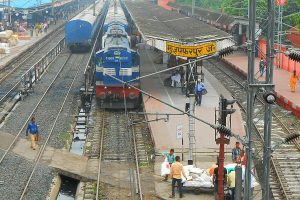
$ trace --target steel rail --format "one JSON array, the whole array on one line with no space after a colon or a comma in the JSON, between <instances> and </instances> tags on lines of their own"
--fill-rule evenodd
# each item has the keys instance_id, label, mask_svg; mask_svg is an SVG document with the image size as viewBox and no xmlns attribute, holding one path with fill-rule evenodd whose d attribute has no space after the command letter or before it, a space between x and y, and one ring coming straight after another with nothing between
<instances>
[{"instance_id":1,"label":"steel rail","mask_svg":"<svg viewBox=\"0 0 300 200\"><path fill-rule=\"evenodd\" d=\"M30 183L34 173L43 154L48 142L49 142L50 138L52 135L55 127L62 111L63 111L63 109L71 91L78 75L79 74L81 65L79 64L75 75L70 85L68 90L62 103L59 111L54 121L50 131L46 140L42 147L38 153L38 156L35 162L35 164L27 182L23 190L22 194L20 198L22 200L24 197L27 191L27 189ZM67 62L63 65L65 66L69 63ZM71 58L71 57L72 56L68 57Z\"/></svg>"},{"instance_id":2,"label":"steel rail","mask_svg":"<svg viewBox=\"0 0 300 200\"><path fill-rule=\"evenodd\" d=\"M7 77L13 73L19 68L26 62L31 58L31 56L35 54L43 48L46 47L47 44L49 44L49 40L50 40L55 37L61 32L63 31L63 27L58 28L60 29L55 30L54 35L52 34L44 37L47 37L44 40L37 44L36 44L32 46L40 46L34 51L30 51L30 52L26 58L25 56L25 59L20 61L20 63L19 63L13 68L4 76L0 79L0 84L5 80L6 80ZM0 71L4 71L5 68L1 69ZM5 73L6 72L1 72L1 74ZM32 48L36 49L34 47Z\"/></svg>"},{"instance_id":3,"label":"steel rail","mask_svg":"<svg viewBox=\"0 0 300 200\"><path fill-rule=\"evenodd\" d=\"M100 142L100 147L99 160L98 169L97 182L96 187L97 185L96 196L96 200L99 200L99 194L100 182L101 166L102 161L103 145L104 136L105 124L105 110L104 110L102 118L102 126Z\"/></svg>"},{"instance_id":4,"label":"steel rail","mask_svg":"<svg viewBox=\"0 0 300 200\"><path fill-rule=\"evenodd\" d=\"M23 130L26 126L28 122L29 121L36 110L41 103L48 92L58 77L66 64L69 60L71 56L71 54L70 53L67 59L62 66L51 83L50 83L48 87L45 91L43 95L36 105L33 110L29 115L22 127L13 140L9 146L5 151L5 152L1 158L0 161L0 166L6 156L13 146L19 137Z\"/></svg>"},{"instance_id":5,"label":"steel rail","mask_svg":"<svg viewBox=\"0 0 300 200\"><path fill-rule=\"evenodd\" d=\"M142 192L141 181L140 175L139 166L138 154L137 149L136 136L135 131L133 125L131 129L132 129L133 142L134 146L135 158L135 163L137 178L137 182L139 194L140 200L143 200L143 196Z\"/></svg>"},{"instance_id":6,"label":"steel rail","mask_svg":"<svg viewBox=\"0 0 300 200\"><path fill-rule=\"evenodd\" d=\"M287 200L289 199L287 192L279 173L278 166L276 166L276 165L273 158L271 156L270 160L273 168L276 175L276 177L279 182L283 194ZM246 90L245 86L240 82L230 75L224 70L210 61L208 61L224 74L239 85L243 90ZM280 123L281 127L285 129L290 135L291 133L284 123L280 120L278 116L272 110L272 117L273 115L276 119ZM263 140L261 131L259 131L258 127L253 122L256 132L259 133L255 135L259 136L260 141L261 139L261 144L264 145L264 140ZM239 106L239 108L240 106L245 114L247 112L240 102L238 102ZM298 150L300 150L299 145L296 141L293 141L294 144ZM263 105L266 104L259 98L257 98L259 102Z\"/></svg>"},{"instance_id":7,"label":"steel rail","mask_svg":"<svg viewBox=\"0 0 300 200\"><path fill-rule=\"evenodd\" d=\"M56 45L41 58L33 65L22 75L29 73L30 69L31 71L33 67L47 56L47 54L54 50L64 39L63 37L63 39L59 41ZM4 95L0 100L0 105L8 96L9 95L20 85L21 81L20 80ZM48 66L55 61L55 57L52 61L53 62L50 62ZM58 53L57 56L59 55Z\"/></svg>"}]
</instances>

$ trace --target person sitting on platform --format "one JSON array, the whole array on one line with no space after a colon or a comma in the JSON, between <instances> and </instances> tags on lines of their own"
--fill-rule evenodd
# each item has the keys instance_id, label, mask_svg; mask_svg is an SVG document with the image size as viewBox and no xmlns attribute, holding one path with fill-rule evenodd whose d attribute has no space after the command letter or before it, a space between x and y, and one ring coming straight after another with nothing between
<instances>
[{"instance_id":1,"label":"person sitting on platform","mask_svg":"<svg viewBox=\"0 0 300 200\"><path fill-rule=\"evenodd\" d=\"M177 85L174 85L180 83L181 77L180 73L177 71L171 76L171 82L172 80L171 86L174 87Z\"/></svg>"}]
</instances>

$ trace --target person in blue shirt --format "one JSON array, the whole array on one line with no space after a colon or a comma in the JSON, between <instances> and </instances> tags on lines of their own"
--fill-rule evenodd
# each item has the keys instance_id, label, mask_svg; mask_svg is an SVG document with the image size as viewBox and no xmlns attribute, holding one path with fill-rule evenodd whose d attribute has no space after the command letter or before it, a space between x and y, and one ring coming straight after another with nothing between
<instances>
[{"instance_id":1,"label":"person in blue shirt","mask_svg":"<svg viewBox=\"0 0 300 200\"><path fill-rule=\"evenodd\" d=\"M240 145L239 141L238 143L237 141L236 144L235 148L232 149L232 162L235 163L236 163L241 150Z\"/></svg>"},{"instance_id":2,"label":"person in blue shirt","mask_svg":"<svg viewBox=\"0 0 300 200\"><path fill-rule=\"evenodd\" d=\"M170 152L166 154L165 153L165 157L166 157L168 162L169 162L171 168L171 166L174 162L175 164L175 158L174 149L170 149ZM168 176L167 174L163 180L166 181L168 180Z\"/></svg>"},{"instance_id":3,"label":"person in blue shirt","mask_svg":"<svg viewBox=\"0 0 300 200\"><path fill-rule=\"evenodd\" d=\"M36 141L38 140L38 136L39 132L37 124L35 121L35 117L32 117L31 120L28 125L26 131L26 136L28 136L28 132L30 134L31 142L31 147L34 151L36 148Z\"/></svg>"},{"instance_id":4,"label":"person in blue shirt","mask_svg":"<svg viewBox=\"0 0 300 200\"><path fill-rule=\"evenodd\" d=\"M205 90L206 90L204 84L202 82L198 82L196 85L195 90L196 100L196 104L200 106L201 106L202 98L202 96Z\"/></svg>"}]
</instances>

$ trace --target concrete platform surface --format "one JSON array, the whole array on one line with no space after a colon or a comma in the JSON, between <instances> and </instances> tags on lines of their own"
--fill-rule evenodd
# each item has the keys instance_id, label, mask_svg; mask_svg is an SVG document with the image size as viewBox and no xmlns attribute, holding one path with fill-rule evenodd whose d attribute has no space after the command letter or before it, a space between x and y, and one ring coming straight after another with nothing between
<instances>
[{"instance_id":1,"label":"concrete platform surface","mask_svg":"<svg viewBox=\"0 0 300 200\"><path fill-rule=\"evenodd\" d=\"M278 99L277 103L287 109L292 111L296 116L300 117L300 97L299 99L300 93L300 82L298 81L297 80L296 88L296 92L294 92L294 93L290 91L289 81L290 79L291 73L283 69L279 69L274 66L274 77L275 91L278 98ZM237 52L233 54L228 56L227 56L223 59L225 63L229 64L232 67L244 75L247 76L248 64L248 60L247 55L243 52ZM265 73L263 77L259 77L259 58L256 58L255 63L255 70L256 76L254 77L261 81L265 80Z\"/></svg>"},{"instance_id":2,"label":"concrete platform surface","mask_svg":"<svg viewBox=\"0 0 300 200\"><path fill-rule=\"evenodd\" d=\"M170 199L169 197L171 194L171 179L169 178L167 182L161 180L164 178L160 176L160 171L161 163L163 162L163 158L161 157L156 157L155 168L155 187L156 195L160 198L165 200ZM196 192L195 194L195 191L191 189L187 190L183 190L183 196L182 200L214 200L214 196L213 192ZM215 156L208 156L202 155L197 157L197 161L195 163L197 167L203 169L207 169L211 166L215 159ZM261 200L262 195L260 186L259 185L254 188L253 196L253 200ZM180 192L176 191L176 198L174 199L180 199L179 197L179 193ZM187 162L182 162L183 165L187 165ZM225 162L225 165L231 163L229 162Z\"/></svg>"},{"instance_id":3,"label":"concrete platform surface","mask_svg":"<svg viewBox=\"0 0 300 200\"><path fill-rule=\"evenodd\" d=\"M10 47L10 53L8 54L0 54L0 69L3 67L12 60L17 57L24 52L29 48L44 38L44 37L52 32L60 26L66 21L62 20L58 20L56 24L57 25L50 25L49 29L48 29L47 33L43 33L38 36L35 36L35 35L29 40L19 40L16 46ZM30 34L28 29L27 35L31 35Z\"/></svg>"},{"instance_id":4,"label":"concrete platform surface","mask_svg":"<svg viewBox=\"0 0 300 200\"><path fill-rule=\"evenodd\" d=\"M177 116L170 116L168 123L163 120L150 122L150 126L155 144L156 152L168 151L171 148L175 148L175 152L181 151L181 140L176 140L176 126L181 124L183 127L183 143L184 152L188 147L188 132L189 128L188 123L188 117L185 115L181 115ZM165 72L156 75L141 79L142 89L156 97L174 106L183 110L185 109L185 104L190 101L181 92L180 88L165 87L163 83L164 79L170 76L171 72ZM222 94L227 98L231 98L230 93L211 75L205 70L205 83L208 93L202 97L202 106L196 106L195 115L200 118L213 124L215 124L215 110L218 106L219 99L219 95ZM218 147L215 142L215 132L211 127L196 120L195 126L196 152L203 152L218 154ZM154 64L153 61L156 60L159 54L151 50L140 49L139 51L141 56L141 74L144 75L159 71L167 68L166 65L160 64ZM179 113L179 112L155 100L144 96L145 112L156 113ZM232 128L234 132L244 136L244 127L240 112L238 111L232 115ZM230 151L235 142L232 138L230 145L226 145L226 150ZM148 115L148 120L154 120L157 116ZM239 109L236 105L236 109L239 110Z\"/></svg>"},{"instance_id":5,"label":"concrete platform surface","mask_svg":"<svg viewBox=\"0 0 300 200\"><path fill-rule=\"evenodd\" d=\"M56 149L52 147L47 146L44 151L40 161L41 163L49 166L54 168L59 173L80 180L97 180L98 169L99 159L89 159L88 157L75 154L68 152L70 151L60 149ZM31 141L28 139L19 139L16 144L12 151L17 154L33 162L36 161L39 152L41 147L38 143L36 150L31 149L30 146Z\"/></svg>"}]
</instances>

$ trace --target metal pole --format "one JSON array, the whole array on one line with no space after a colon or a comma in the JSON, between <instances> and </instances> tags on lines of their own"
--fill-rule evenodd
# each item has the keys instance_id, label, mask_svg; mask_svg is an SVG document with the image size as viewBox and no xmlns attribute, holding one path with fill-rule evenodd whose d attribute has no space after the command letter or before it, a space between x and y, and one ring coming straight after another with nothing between
<instances>
[{"instance_id":1,"label":"metal pole","mask_svg":"<svg viewBox=\"0 0 300 200\"><path fill-rule=\"evenodd\" d=\"M224 169L225 151L224 147L225 143L225 137L223 133L221 131L220 134L220 138L218 138L217 143L218 145L219 143L219 151L218 170L218 193L218 200L223 200L224 192ZM219 123L225 126L226 126L226 113L225 115L226 105L225 100L222 94L219 99L220 103L219 102L220 116L220 121Z\"/></svg>"},{"instance_id":2,"label":"metal pole","mask_svg":"<svg viewBox=\"0 0 300 200\"><path fill-rule=\"evenodd\" d=\"M192 15L194 15L194 10L195 4L195 0L192 0Z\"/></svg>"},{"instance_id":3,"label":"metal pole","mask_svg":"<svg viewBox=\"0 0 300 200\"><path fill-rule=\"evenodd\" d=\"M218 170L218 200L223 200L224 188L224 168L225 152L224 147L225 141L224 143L225 137L223 133L220 133L219 153Z\"/></svg>"},{"instance_id":4,"label":"metal pole","mask_svg":"<svg viewBox=\"0 0 300 200\"><path fill-rule=\"evenodd\" d=\"M8 21L9 19L9 24L11 27L11 11L10 0L8 0L8 7L9 17Z\"/></svg>"},{"instance_id":5,"label":"metal pole","mask_svg":"<svg viewBox=\"0 0 300 200\"><path fill-rule=\"evenodd\" d=\"M254 79L255 57L255 49L256 15L256 0L250 0L249 3L249 30L248 53L248 78L247 76L248 81L247 104L247 142L248 144L246 148L246 155L247 159L245 173L245 188L244 199L248 200L252 199L251 188L251 173L252 151L252 136L253 116L253 112L254 92L255 94L254 88L249 85L254 83Z\"/></svg>"},{"instance_id":6,"label":"metal pole","mask_svg":"<svg viewBox=\"0 0 300 200\"><path fill-rule=\"evenodd\" d=\"M281 51L281 41L282 37L281 39L282 27L282 7L280 4L278 7L278 33L277 39L278 47L279 51ZM279 68L281 68L281 58L282 54L280 52L278 53L277 66Z\"/></svg>"},{"instance_id":7,"label":"metal pole","mask_svg":"<svg viewBox=\"0 0 300 200\"><path fill-rule=\"evenodd\" d=\"M282 37L281 32L282 34L283 19L283 8L284 7L280 6L281 7L280 14L280 30L279 34L280 38L279 43L279 49L281 52L282 48ZM279 53L280 57L279 55L279 66L281 69L281 59L282 53ZM274 11L274 16L275 14L275 9Z\"/></svg>"},{"instance_id":8,"label":"metal pole","mask_svg":"<svg viewBox=\"0 0 300 200\"><path fill-rule=\"evenodd\" d=\"M265 143L264 145L263 168L263 173L264 171L263 180L263 186L262 199L267 200L270 198L270 187L269 183L270 167L271 145L271 137L272 115L272 105L267 103L265 104L264 127L264 139ZM266 83L268 83L272 84L273 82L273 76L274 54L274 37L275 15L275 11L274 0L268 0L268 7L269 15L268 19L269 23L268 22L267 41L267 62L266 79Z\"/></svg>"},{"instance_id":9,"label":"metal pole","mask_svg":"<svg viewBox=\"0 0 300 200\"><path fill-rule=\"evenodd\" d=\"M52 0L52 3L51 14L54 19L54 1L56 0Z\"/></svg>"},{"instance_id":10,"label":"metal pole","mask_svg":"<svg viewBox=\"0 0 300 200\"><path fill-rule=\"evenodd\" d=\"M95 9L95 5L96 7L95 2L97 0L94 0L93 3L93 15L94 17L96 15L95 11L96 13Z\"/></svg>"},{"instance_id":11,"label":"metal pole","mask_svg":"<svg viewBox=\"0 0 300 200\"><path fill-rule=\"evenodd\" d=\"M236 166L235 169L235 185L234 200L241 200L242 196L242 167L240 166Z\"/></svg>"}]
</instances>

